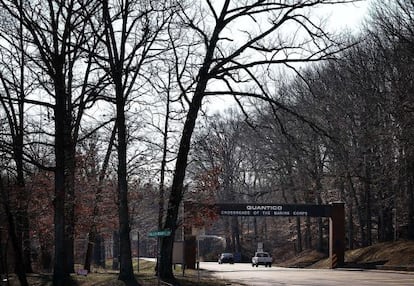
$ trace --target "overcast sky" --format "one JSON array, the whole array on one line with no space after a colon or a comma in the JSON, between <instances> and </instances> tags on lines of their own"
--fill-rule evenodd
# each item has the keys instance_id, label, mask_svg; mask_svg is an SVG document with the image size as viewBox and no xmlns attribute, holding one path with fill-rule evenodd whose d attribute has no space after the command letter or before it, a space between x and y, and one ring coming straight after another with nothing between
<instances>
[{"instance_id":1,"label":"overcast sky","mask_svg":"<svg viewBox=\"0 0 414 286\"><path fill-rule=\"evenodd\" d=\"M358 30L364 17L366 16L368 12L369 0L359 1L354 3L344 4L331 5L324 8L326 11L326 16L329 16L329 29L333 29L333 31L340 31L344 29L354 30Z\"/></svg>"},{"instance_id":2,"label":"overcast sky","mask_svg":"<svg viewBox=\"0 0 414 286\"><path fill-rule=\"evenodd\" d=\"M357 33L359 32L364 18L368 12L369 2L374 0L362 0L353 3L329 5L323 5L318 9L312 9L313 16L317 17L319 19L326 19L327 21L324 29L331 33L338 34L349 31L353 33ZM231 106L237 106L231 97L219 97L209 98L203 108L209 113L222 112ZM319 13L319 15L315 15L315 13Z\"/></svg>"}]
</instances>

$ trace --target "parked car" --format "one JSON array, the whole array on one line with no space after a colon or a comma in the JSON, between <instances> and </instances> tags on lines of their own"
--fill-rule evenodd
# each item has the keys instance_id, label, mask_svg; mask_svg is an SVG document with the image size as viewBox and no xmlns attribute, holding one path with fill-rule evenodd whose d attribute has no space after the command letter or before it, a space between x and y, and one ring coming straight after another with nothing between
<instances>
[{"instance_id":1,"label":"parked car","mask_svg":"<svg viewBox=\"0 0 414 286\"><path fill-rule=\"evenodd\" d=\"M271 267L273 260L273 259L269 253L267 252L256 252L254 257L252 257L252 267L256 266L257 268L259 265L263 265L266 267Z\"/></svg>"},{"instance_id":2,"label":"parked car","mask_svg":"<svg viewBox=\"0 0 414 286\"><path fill-rule=\"evenodd\" d=\"M218 261L219 264L225 263L228 263L233 264L234 262L234 257L232 253L223 253L219 256Z\"/></svg>"}]
</instances>

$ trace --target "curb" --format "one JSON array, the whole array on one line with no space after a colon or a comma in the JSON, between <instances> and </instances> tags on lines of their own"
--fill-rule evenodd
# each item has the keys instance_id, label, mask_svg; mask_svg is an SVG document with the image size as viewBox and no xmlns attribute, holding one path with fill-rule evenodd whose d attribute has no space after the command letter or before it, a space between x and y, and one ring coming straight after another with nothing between
<instances>
[{"instance_id":1,"label":"curb","mask_svg":"<svg viewBox=\"0 0 414 286\"><path fill-rule=\"evenodd\" d=\"M414 265L377 265L376 268L380 270L388 270L401 271L405 271L414 272Z\"/></svg>"}]
</instances>

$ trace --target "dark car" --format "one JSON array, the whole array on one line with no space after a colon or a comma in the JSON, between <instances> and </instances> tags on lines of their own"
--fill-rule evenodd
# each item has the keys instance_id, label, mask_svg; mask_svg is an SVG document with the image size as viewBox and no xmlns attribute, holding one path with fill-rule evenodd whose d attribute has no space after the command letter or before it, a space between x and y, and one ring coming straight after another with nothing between
<instances>
[{"instance_id":1,"label":"dark car","mask_svg":"<svg viewBox=\"0 0 414 286\"><path fill-rule=\"evenodd\" d=\"M234 257L232 253L223 253L219 256L218 263L220 264L224 263L228 263L233 264L234 262Z\"/></svg>"}]
</instances>

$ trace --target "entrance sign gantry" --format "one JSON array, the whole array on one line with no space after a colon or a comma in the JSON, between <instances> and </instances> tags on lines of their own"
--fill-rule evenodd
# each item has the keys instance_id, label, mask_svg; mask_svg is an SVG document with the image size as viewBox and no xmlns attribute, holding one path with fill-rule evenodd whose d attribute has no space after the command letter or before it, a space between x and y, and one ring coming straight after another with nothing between
<instances>
[{"instance_id":1,"label":"entrance sign gantry","mask_svg":"<svg viewBox=\"0 0 414 286\"><path fill-rule=\"evenodd\" d=\"M255 203L251 204L224 204L216 204L219 216L274 216L292 216L325 217L329 217L329 244L330 268L336 268L344 265L345 239L345 224L344 203L334 203L326 205L296 204L259 204Z\"/></svg>"}]
</instances>

